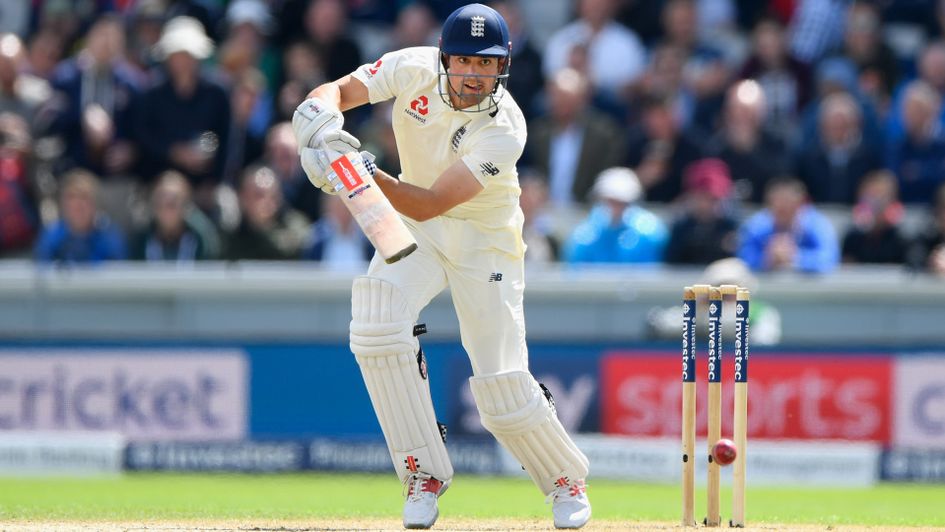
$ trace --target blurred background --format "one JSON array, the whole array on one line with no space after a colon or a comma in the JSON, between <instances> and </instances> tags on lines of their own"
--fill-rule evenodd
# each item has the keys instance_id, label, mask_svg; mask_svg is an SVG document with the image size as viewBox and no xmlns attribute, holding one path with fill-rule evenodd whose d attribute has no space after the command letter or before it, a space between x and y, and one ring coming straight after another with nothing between
<instances>
[{"instance_id":1,"label":"blurred background","mask_svg":"<svg viewBox=\"0 0 945 532\"><path fill-rule=\"evenodd\" d=\"M700 282L741 284L752 289L750 426L751 456L752 481L867 485L883 479L943 482L945 473L945 0L508 0L489 3L507 18L513 39L510 90L529 121L528 142L519 166L528 247L526 309L532 369L556 396L559 415L603 476L673 482L677 477L682 286ZM364 271L372 250L340 202L311 187L301 169L289 120L308 91L400 47L436 45L440 22L462 1L302 0L31 0L0 5L0 475L164 469L273 471L308 469L387 471L391 465L347 342L351 278ZM448 426L457 471L521 473L482 431L465 379L471 374L446 293L422 314L436 412ZM346 124L389 173L400 171L389 103L346 112Z\"/></svg>"}]
</instances>

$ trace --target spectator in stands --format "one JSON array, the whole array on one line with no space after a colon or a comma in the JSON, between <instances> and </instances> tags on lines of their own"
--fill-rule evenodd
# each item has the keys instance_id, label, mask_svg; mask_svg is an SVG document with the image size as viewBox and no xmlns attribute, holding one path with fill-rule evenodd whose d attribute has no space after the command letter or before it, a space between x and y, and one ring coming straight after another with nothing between
<instances>
[{"instance_id":1,"label":"spectator in stands","mask_svg":"<svg viewBox=\"0 0 945 532\"><path fill-rule=\"evenodd\" d=\"M393 42L383 48L388 49L397 49L420 46L435 46L439 36L437 32L438 24L434 13L426 3L415 1L411 1L401 8L397 16L392 32Z\"/></svg>"},{"instance_id":2,"label":"spectator in stands","mask_svg":"<svg viewBox=\"0 0 945 532\"><path fill-rule=\"evenodd\" d=\"M835 268L839 260L839 247L835 230L828 219L807 202L806 191L802 182L791 177L773 179L768 185L766 193L766 207L748 219L740 228L738 256L756 271L794 271L806 273L827 273Z\"/></svg>"},{"instance_id":3,"label":"spectator in stands","mask_svg":"<svg viewBox=\"0 0 945 532\"><path fill-rule=\"evenodd\" d=\"M138 76L142 78L142 86L149 86L159 65L154 53L154 48L159 41L166 14L166 7L163 0L138 0L128 15L127 24L127 59L130 66L136 70Z\"/></svg>"},{"instance_id":4,"label":"spectator in stands","mask_svg":"<svg viewBox=\"0 0 945 532\"><path fill-rule=\"evenodd\" d=\"M742 79L754 79L759 83L767 97L767 106L766 121L773 131L785 131L785 138L791 138L800 113L810 98L811 75L807 66L790 55L787 46L787 38L784 26L779 20L770 17L761 19L756 25L753 31L753 54L743 67L738 77Z\"/></svg>"},{"instance_id":5,"label":"spectator in stands","mask_svg":"<svg viewBox=\"0 0 945 532\"><path fill-rule=\"evenodd\" d=\"M36 258L39 262L66 264L93 263L109 260L120 260L126 258L126 248L123 235L98 208L97 199L99 184L95 175L81 168L69 172L63 177L60 189L59 220L43 230L38 240L36 248Z\"/></svg>"},{"instance_id":6,"label":"spectator in stands","mask_svg":"<svg viewBox=\"0 0 945 532\"><path fill-rule=\"evenodd\" d=\"M682 172L690 163L703 157L705 150L704 141L693 131L682 128L673 115L673 102L666 95L655 93L645 96L640 103L642 109L640 124L630 129L627 157L628 165L635 169L636 174L644 188L647 201L670 202L679 197L682 190Z\"/></svg>"},{"instance_id":7,"label":"spectator in stands","mask_svg":"<svg viewBox=\"0 0 945 532\"><path fill-rule=\"evenodd\" d=\"M848 6L853 0L797 0L790 26L791 38L791 52L794 57L806 63L811 64L815 63L826 54L838 48L842 44L844 17Z\"/></svg>"},{"instance_id":8,"label":"spectator in stands","mask_svg":"<svg viewBox=\"0 0 945 532\"><path fill-rule=\"evenodd\" d=\"M900 228L904 208L897 198L897 184L895 176L886 170L879 170L866 175L859 187L857 203L852 212L852 220L853 224L844 237L842 245L842 262L847 263L905 264L909 245Z\"/></svg>"},{"instance_id":9,"label":"spectator in stands","mask_svg":"<svg viewBox=\"0 0 945 532\"><path fill-rule=\"evenodd\" d=\"M548 211L548 185L545 177L533 171L523 171L519 177L519 184L521 191L519 202L524 216L523 239L526 245L525 259L526 263L536 264L541 263L545 264L555 262L559 259L560 245L555 235L551 217Z\"/></svg>"},{"instance_id":10,"label":"spectator in stands","mask_svg":"<svg viewBox=\"0 0 945 532\"><path fill-rule=\"evenodd\" d=\"M112 2L80 0L31 0L31 31L43 29L48 29L63 39L65 50L72 50L77 48L77 43L95 20L113 9Z\"/></svg>"},{"instance_id":11,"label":"spectator in stands","mask_svg":"<svg viewBox=\"0 0 945 532\"><path fill-rule=\"evenodd\" d=\"M252 107L245 111L249 113L245 120L245 125L241 127L250 136L258 140L260 146L267 129L274 120L273 95L269 87L274 87L277 82L280 58L277 52L268 45L267 37L273 29L274 23L269 11L269 7L261 0L237 0L230 3L226 13L226 40L220 45L219 60L221 71L234 91L238 88L256 94Z\"/></svg>"},{"instance_id":12,"label":"spectator in stands","mask_svg":"<svg viewBox=\"0 0 945 532\"><path fill-rule=\"evenodd\" d=\"M935 196L934 207L929 225L923 230L915 240L909 251L908 261L911 266L919 271L925 271L945 278L945 183L938 188Z\"/></svg>"},{"instance_id":13,"label":"spectator in stands","mask_svg":"<svg viewBox=\"0 0 945 532\"><path fill-rule=\"evenodd\" d=\"M664 259L667 264L705 265L717 260L734 255L736 251L738 222L730 213L731 206L725 203L731 198L733 186L728 166L721 159L702 159L691 164L685 171L685 192L683 205L685 210L672 226Z\"/></svg>"},{"instance_id":14,"label":"spectator in stands","mask_svg":"<svg viewBox=\"0 0 945 532\"><path fill-rule=\"evenodd\" d=\"M219 236L209 219L192 205L190 185L183 175L175 171L167 171L159 176L152 191L150 200L151 210L151 219L147 226L138 231L132 240L130 258L152 262L159 261L172 261L178 264L187 264L195 261L219 258L221 244Z\"/></svg>"},{"instance_id":15,"label":"spectator in stands","mask_svg":"<svg viewBox=\"0 0 945 532\"><path fill-rule=\"evenodd\" d=\"M24 49L20 38L12 34L0 34L0 112L7 112L15 114L22 118L29 124L33 124L33 120L41 103L49 99L51 94L49 85L42 79L22 72L26 66Z\"/></svg>"},{"instance_id":16,"label":"spectator in stands","mask_svg":"<svg viewBox=\"0 0 945 532\"><path fill-rule=\"evenodd\" d=\"M65 44L62 37L50 29L42 28L30 36L26 52L28 65L24 71L43 80L51 80L54 72L63 57Z\"/></svg>"},{"instance_id":17,"label":"spectator in stands","mask_svg":"<svg viewBox=\"0 0 945 532\"><path fill-rule=\"evenodd\" d=\"M537 113L535 106L536 97L540 94L544 85L544 75L542 69L542 58L533 46L530 40L522 13L517 1L513 0L495 0L487 3L503 17L509 27L512 44L511 51L511 59L515 66L515 75L509 77L507 87L515 99L527 119L532 119Z\"/></svg>"},{"instance_id":18,"label":"spectator in stands","mask_svg":"<svg viewBox=\"0 0 945 532\"><path fill-rule=\"evenodd\" d=\"M659 94L671 102L674 121L682 128L688 127L692 121L697 103L697 97L693 90L683 81L684 67L687 60L685 49L671 44L663 44L654 48L650 56L650 61L645 72L637 86L641 94Z\"/></svg>"},{"instance_id":19,"label":"spectator in stands","mask_svg":"<svg viewBox=\"0 0 945 532\"><path fill-rule=\"evenodd\" d=\"M366 262L370 261L374 254L374 249L339 196L333 195L325 198L324 211L323 216L313 224L310 241L303 252L303 258L318 261L325 265L342 268L348 268L361 265Z\"/></svg>"},{"instance_id":20,"label":"spectator in stands","mask_svg":"<svg viewBox=\"0 0 945 532\"><path fill-rule=\"evenodd\" d=\"M286 45L282 55L283 73L284 81L277 94L275 114L277 121L291 120L299 101L303 101L311 86L317 86L326 81L323 65L319 56L312 47L302 41Z\"/></svg>"},{"instance_id":21,"label":"spectator in stands","mask_svg":"<svg viewBox=\"0 0 945 532\"><path fill-rule=\"evenodd\" d=\"M290 260L300 258L303 246L309 232L309 224L304 216L285 205L277 178L271 169L263 166L251 166L244 171L239 190L239 197L241 212L241 219L237 228L226 236L224 257L228 260Z\"/></svg>"},{"instance_id":22,"label":"spectator in stands","mask_svg":"<svg viewBox=\"0 0 945 532\"><path fill-rule=\"evenodd\" d=\"M583 47L587 49L588 72L593 87L614 98L622 98L630 86L637 81L644 71L646 63L646 51L636 34L631 30L615 21L614 17L618 3L616 0L578 0L578 18L553 34L546 45L543 61L544 76L549 79L559 70L568 66L574 47Z\"/></svg>"},{"instance_id":23,"label":"spectator in stands","mask_svg":"<svg viewBox=\"0 0 945 532\"><path fill-rule=\"evenodd\" d=\"M35 192L31 172L30 164L33 145L28 125L22 117L13 113L0 112L0 258L17 256L29 253L39 226L39 219Z\"/></svg>"},{"instance_id":24,"label":"spectator in stands","mask_svg":"<svg viewBox=\"0 0 945 532\"><path fill-rule=\"evenodd\" d=\"M681 51L683 62L680 69L684 76L682 83L693 98L693 118L700 127L707 129L712 128L714 119L722 105L725 90L731 74L721 52L701 38L704 34L699 26L699 9L696 0L667 0L663 8L662 21L664 32L664 45L670 45ZM684 124L689 125L688 119Z\"/></svg>"},{"instance_id":25,"label":"spectator in stands","mask_svg":"<svg viewBox=\"0 0 945 532\"><path fill-rule=\"evenodd\" d=\"M346 8L343 0L312 0L304 16L306 37L315 50L325 71L326 79L338 79L357 69L362 63L361 51L357 42L346 35L348 25Z\"/></svg>"},{"instance_id":26,"label":"spectator in stands","mask_svg":"<svg viewBox=\"0 0 945 532\"><path fill-rule=\"evenodd\" d=\"M616 167L603 171L594 183L593 195L597 202L586 219L575 228L566 246L566 260L571 263L656 263L662 260L669 233L662 221L654 214L635 204L642 196L642 185L634 172L630 168Z\"/></svg>"},{"instance_id":27,"label":"spectator in stands","mask_svg":"<svg viewBox=\"0 0 945 532\"><path fill-rule=\"evenodd\" d=\"M142 155L142 170L148 180L169 168L178 170L186 176L193 187L195 204L207 213L215 210L215 189L221 179L230 123L230 105L225 89L209 75L201 71L200 62L210 56L214 45L197 20L189 17L177 17L166 24L156 49L165 66L167 78L146 91L135 109L135 136Z\"/></svg>"},{"instance_id":28,"label":"spectator in stands","mask_svg":"<svg viewBox=\"0 0 945 532\"><path fill-rule=\"evenodd\" d=\"M273 171L280 185L282 194L285 202L288 206L306 216L310 220L317 220L321 214L322 193L310 183L301 166L297 142L290 123L282 121L271 128L267 136L264 156L262 160L263 164Z\"/></svg>"},{"instance_id":29,"label":"spectator in stands","mask_svg":"<svg viewBox=\"0 0 945 532\"><path fill-rule=\"evenodd\" d=\"M881 121L871 100L859 92L856 66L848 59L838 56L834 56L820 61L816 68L816 92L813 99L802 112L800 136L795 143L801 149L807 149L822 141L820 137L820 109L825 99L834 94L846 94L853 97L859 109L861 129L864 143L869 146L882 146L884 137L881 126Z\"/></svg>"},{"instance_id":30,"label":"spectator in stands","mask_svg":"<svg viewBox=\"0 0 945 532\"><path fill-rule=\"evenodd\" d=\"M863 134L861 109L854 98L844 91L827 96L819 106L819 141L802 146L796 158L796 173L805 184L814 203L837 203L851 205L855 200L857 188L864 175L882 167L882 156L877 146L868 144Z\"/></svg>"},{"instance_id":31,"label":"spectator in stands","mask_svg":"<svg viewBox=\"0 0 945 532\"><path fill-rule=\"evenodd\" d=\"M923 81L938 94L940 98L945 97L945 40L938 40L930 43L923 49L916 65L919 80ZM913 85L912 80L900 86L893 97L893 101L889 108L889 113L885 127L885 139L890 145L894 145L906 135L905 126L905 108L904 101L909 88ZM936 116L939 126L945 126L945 107L942 107Z\"/></svg>"},{"instance_id":32,"label":"spectator in stands","mask_svg":"<svg viewBox=\"0 0 945 532\"><path fill-rule=\"evenodd\" d=\"M126 178L135 160L135 146L132 139L132 110L134 101L141 92L138 76L125 61L124 25L116 16L108 15L97 20L90 28L84 47L75 58L63 62L54 73L52 85L56 92L50 133L60 136L65 144L66 167L80 166L106 179L119 177Z\"/></svg>"},{"instance_id":33,"label":"spectator in stands","mask_svg":"<svg viewBox=\"0 0 945 532\"><path fill-rule=\"evenodd\" d=\"M530 129L526 148L528 162L549 179L550 198L553 204L566 206L578 202L586 202L595 178L602 170L620 163L624 142L619 126L607 117L591 109L588 105L591 89L586 77L574 69L564 69L555 73L549 80L547 88L548 104L548 115L536 121Z\"/></svg>"},{"instance_id":34,"label":"spectator in stands","mask_svg":"<svg viewBox=\"0 0 945 532\"><path fill-rule=\"evenodd\" d=\"M893 144L887 165L897 176L899 180L900 197L904 203L929 203L934 196L934 192L941 183L945 182L945 133L938 118L942 107L942 100L940 94L926 82L917 80L910 83L905 90L903 102L903 124L905 135Z\"/></svg>"},{"instance_id":35,"label":"spectator in stands","mask_svg":"<svg viewBox=\"0 0 945 532\"><path fill-rule=\"evenodd\" d=\"M240 73L235 79L230 92L231 114L228 136L228 145L224 148L225 159L223 169L223 182L231 186L235 185L243 168L260 157L263 153L265 138L272 110L265 112L267 116L264 122L254 124L255 116L261 102L269 98L265 88L266 81L262 74L253 67Z\"/></svg>"},{"instance_id":36,"label":"spectator in stands","mask_svg":"<svg viewBox=\"0 0 945 532\"><path fill-rule=\"evenodd\" d=\"M727 163L731 175L735 177L735 195L738 200L758 203L762 201L766 183L778 175L783 175L789 168L787 149L782 138L774 134L766 127L767 99L762 86L752 80L742 80L728 90L720 129L709 142L707 152Z\"/></svg>"},{"instance_id":37,"label":"spectator in stands","mask_svg":"<svg viewBox=\"0 0 945 532\"><path fill-rule=\"evenodd\" d=\"M221 46L221 56L223 56L223 49L236 44L236 48L245 50L248 63L242 70L255 68L263 74L267 88L276 85L280 59L277 51L270 46L268 38L275 29L275 21L271 14L267 0L233 0L228 5L225 18L226 39ZM266 127L271 119L272 108L260 106L258 119L262 122L261 127ZM264 101L269 104L273 98L268 93Z\"/></svg>"},{"instance_id":38,"label":"spectator in stands","mask_svg":"<svg viewBox=\"0 0 945 532\"><path fill-rule=\"evenodd\" d=\"M878 7L874 4L866 2L854 2L847 10L843 54L856 65L859 73L859 90L870 99L879 110L886 110L893 90L899 82L900 73L899 62L893 51L884 41Z\"/></svg>"}]
</instances>

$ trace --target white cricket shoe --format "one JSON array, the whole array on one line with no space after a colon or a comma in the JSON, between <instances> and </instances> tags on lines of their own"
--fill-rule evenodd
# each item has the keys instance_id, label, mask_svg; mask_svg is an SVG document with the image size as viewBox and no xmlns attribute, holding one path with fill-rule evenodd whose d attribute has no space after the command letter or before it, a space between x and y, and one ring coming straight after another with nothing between
<instances>
[{"instance_id":1,"label":"white cricket shoe","mask_svg":"<svg viewBox=\"0 0 945 532\"><path fill-rule=\"evenodd\" d=\"M591 516L591 506L586 493L586 485L584 480L580 479L570 483L567 478L559 479L555 488L547 497L551 501L555 527L559 529L577 529L583 527L589 520Z\"/></svg>"},{"instance_id":2,"label":"white cricket shoe","mask_svg":"<svg viewBox=\"0 0 945 532\"><path fill-rule=\"evenodd\" d=\"M408 529L429 529L434 525L438 517L438 499L448 488L450 482L443 482L425 473L417 472L407 477L404 482L407 491L403 514L403 526Z\"/></svg>"}]
</instances>

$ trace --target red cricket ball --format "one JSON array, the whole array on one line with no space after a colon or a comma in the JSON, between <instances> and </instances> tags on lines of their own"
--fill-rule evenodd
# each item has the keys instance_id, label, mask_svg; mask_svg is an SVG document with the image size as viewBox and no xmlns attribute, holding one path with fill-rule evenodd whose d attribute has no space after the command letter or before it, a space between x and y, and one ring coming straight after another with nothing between
<instances>
[{"instance_id":1,"label":"red cricket ball","mask_svg":"<svg viewBox=\"0 0 945 532\"><path fill-rule=\"evenodd\" d=\"M717 441L712 448L712 454L713 460L721 466L725 466L731 464L735 459L737 455L737 448L735 444L732 440L723 438Z\"/></svg>"}]
</instances>

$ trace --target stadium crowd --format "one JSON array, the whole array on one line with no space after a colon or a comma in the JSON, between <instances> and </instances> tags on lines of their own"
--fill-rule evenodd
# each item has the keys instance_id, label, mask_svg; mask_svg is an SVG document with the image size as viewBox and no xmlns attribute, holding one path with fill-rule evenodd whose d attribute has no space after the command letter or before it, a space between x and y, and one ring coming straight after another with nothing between
<instances>
[{"instance_id":1,"label":"stadium crowd","mask_svg":"<svg viewBox=\"0 0 945 532\"><path fill-rule=\"evenodd\" d=\"M513 37L510 89L529 121L529 139L520 166L528 261L654 263L701 265L736 255L757 271L786 270L819 273L852 263L889 264L945 274L945 0L502 0L489 3L507 19ZM314 85L340 77L398 47L436 45L440 23L462 0L34 0L4 3L0 17L0 257L64 264L119 260L194 262L198 260L311 260L343 265L368 259L372 251L341 202L312 188L301 169L290 121L294 109ZM346 125L376 157L378 165L396 176L399 166L388 104L346 114Z\"/></svg>"}]
</instances>

